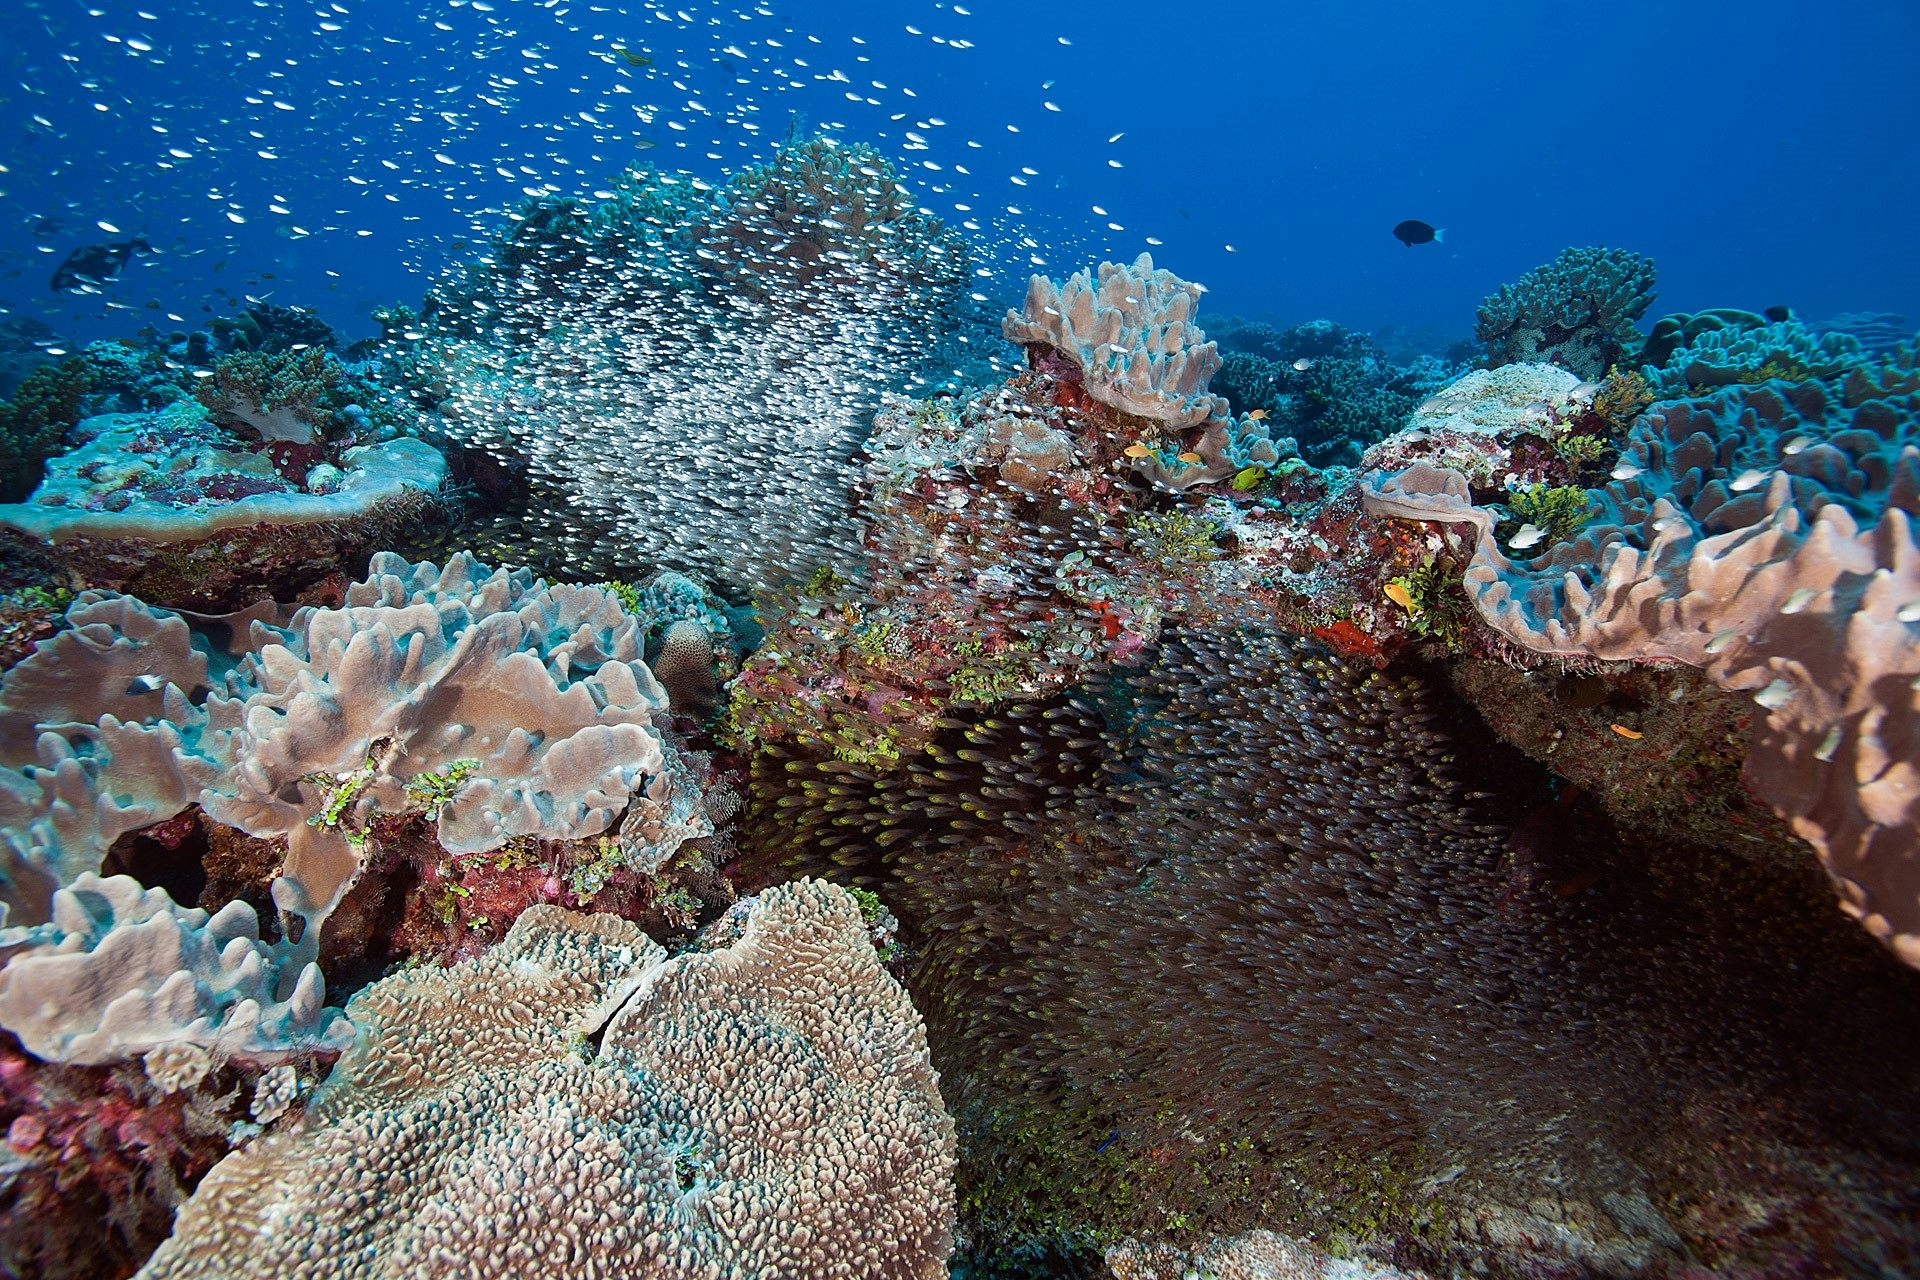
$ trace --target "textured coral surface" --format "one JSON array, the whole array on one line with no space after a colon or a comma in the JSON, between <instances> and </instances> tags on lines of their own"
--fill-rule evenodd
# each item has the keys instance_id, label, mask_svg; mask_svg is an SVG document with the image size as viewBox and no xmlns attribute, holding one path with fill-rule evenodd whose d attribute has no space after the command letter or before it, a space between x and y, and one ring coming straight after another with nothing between
<instances>
[{"instance_id":1,"label":"textured coral surface","mask_svg":"<svg viewBox=\"0 0 1920 1280\"><path fill-rule=\"evenodd\" d=\"M942 1277L952 1232L952 1135L918 1019L902 990L882 971L852 897L826 884L802 883L764 893L737 942L670 960L637 929L611 916L583 916L544 906L527 911L501 946L451 969L408 971L362 991L348 1010L364 1031L299 1126L261 1140L217 1166L181 1214L177 1230L140 1274L147 1277L435 1276Z\"/></svg>"}]
</instances>

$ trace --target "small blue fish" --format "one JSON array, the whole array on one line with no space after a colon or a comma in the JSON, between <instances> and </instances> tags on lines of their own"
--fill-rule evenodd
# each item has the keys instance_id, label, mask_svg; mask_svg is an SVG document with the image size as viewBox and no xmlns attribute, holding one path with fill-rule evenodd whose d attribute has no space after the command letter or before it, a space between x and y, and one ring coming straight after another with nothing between
<instances>
[{"instance_id":1,"label":"small blue fish","mask_svg":"<svg viewBox=\"0 0 1920 1280\"><path fill-rule=\"evenodd\" d=\"M1107 1149L1116 1141L1120 1131L1116 1129L1103 1141L1096 1147L1095 1154L1103 1153Z\"/></svg>"}]
</instances>

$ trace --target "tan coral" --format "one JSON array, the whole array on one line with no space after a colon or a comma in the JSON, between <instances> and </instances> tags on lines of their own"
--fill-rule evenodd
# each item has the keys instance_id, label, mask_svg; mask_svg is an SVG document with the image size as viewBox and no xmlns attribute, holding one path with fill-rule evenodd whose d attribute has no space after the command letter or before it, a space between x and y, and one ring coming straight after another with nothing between
<instances>
[{"instance_id":1,"label":"tan coral","mask_svg":"<svg viewBox=\"0 0 1920 1280\"><path fill-rule=\"evenodd\" d=\"M724 950L669 959L630 923L542 906L524 913L501 946L451 969L403 972L361 992L348 1009L364 1030L301 1120L222 1161L204 1182L142 1274L147 1280L468 1276L527 1280L618 1275L664 1280L832 1277L915 1280L943 1278L952 1241L954 1140L917 1013L881 967L850 894L824 883L804 881L767 891L741 938Z\"/></svg>"},{"instance_id":2,"label":"tan coral","mask_svg":"<svg viewBox=\"0 0 1920 1280\"><path fill-rule=\"evenodd\" d=\"M374 556L367 580L349 588L341 609L306 609L245 664L237 693L209 700L216 748L235 765L208 789L202 803L213 818L261 837L284 836L290 851L274 890L276 903L317 927L359 873L359 855L345 835L357 815L409 809L408 782L474 760L479 764L436 808L441 845L455 853L487 851L514 837L575 838L601 834L619 817L634 792L662 770L663 746L651 720L666 704L665 692L640 660L639 628L611 594L598 588L546 585L524 570L488 572L468 555L454 556L442 570L385 553ZM322 814L345 779L366 773L348 808L328 821Z\"/></svg>"},{"instance_id":3,"label":"tan coral","mask_svg":"<svg viewBox=\"0 0 1920 1280\"><path fill-rule=\"evenodd\" d=\"M1217 349L1192 318L1203 289L1154 266L1151 255L1143 252L1131 266L1103 262L1094 276L1081 270L1059 286L1039 274L1031 278L1023 311L1009 311L1002 328L1008 340L1022 345L1052 347L1079 367L1087 394L1115 409L1159 422L1172 430L1196 427L1229 415L1224 398L1208 394L1208 383L1222 362Z\"/></svg>"},{"instance_id":4,"label":"tan coral","mask_svg":"<svg viewBox=\"0 0 1920 1280\"><path fill-rule=\"evenodd\" d=\"M1487 625L1523 648L1564 658L1681 662L1700 668L1722 688L1751 694L1762 710L1746 765L1747 780L1814 848L1839 889L1842 907L1909 964L1920 968L1920 631L1920 551L1911 512L1920 508L1920 449L1911 438L1915 404L1878 400L1846 408L1817 383L1766 385L1656 406L1634 426L1598 515L1586 530L1529 561L1510 558L1495 542L1496 512L1474 503L1465 475L1425 462L1364 477L1366 507L1372 514L1469 527L1474 541L1463 585Z\"/></svg>"}]
</instances>

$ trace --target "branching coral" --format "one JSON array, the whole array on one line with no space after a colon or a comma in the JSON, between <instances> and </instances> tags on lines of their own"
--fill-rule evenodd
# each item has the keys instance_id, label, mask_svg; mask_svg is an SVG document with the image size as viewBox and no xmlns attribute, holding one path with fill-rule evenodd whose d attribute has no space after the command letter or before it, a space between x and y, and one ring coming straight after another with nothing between
<instances>
[{"instance_id":1,"label":"branching coral","mask_svg":"<svg viewBox=\"0 0 1920 1280\"><path fill-rule=\"evenodd\" d=\"M1557 363L1584 379L1598 379L1616 364L1629 363L1644 341L1634 325L1652 303L1655 274L1652 260L1629 251L1594 248L1569 249L1482 301L1475 335L1486 348L1492 365L1539 362Z\"/></svg>"},{"instance_id":2,"label":"branching coral","mask_svg":"<svg viewBox=\"0 0 1920 1280\"><path fill-rule=\"evenodd\" d=\"M397 974L356 995L347 1012L365 1030L296 1129L262 1139L214 1169L141 1275L149 1280L201 1277L404 1277L463 1274L550 1278L618 1274L733 1280L825 1274L875 1280L944 1277L952 1235L952 1134L919 1020L902 990L884 973L853 898L827 884L803 882L763 893L740 938L724 949L669 959L637 929L616 919L538 907L522 916L502 946L453 968Z\"/></svg>"},{"instance_id":3,"label":"branching coral","mask_svg":"<svg viewBox=\"0 0 1920 1280\"><path fill-rule=\"evenodd\" d=\"M1264 409L1275 429L1291 435L1306 460L1318 466L1356 463L1365 448L1403 428L1416 406L1458 371L1437 361L1423 361L1410 368L1396 368L1373 340L1324 319L1277 331L1264 326L1242 327L1232 341L1257 347L1258 351L1223 348L1223 365L1211 384L1240 415Z\"/></svg>"},{"instance_id":4,"label":"branching coral","mask_svg":"<svg viewBox=\"0 0 1920 1280\"><path fill-rule=\"evenodd\" d=\"M198 380L194 388L198 400L224 424L240 423L254 430L263 441L302 444L339 432L339 412L360 399L344 366L326 351L311 346L304 350L279 353L245 352L223 358L213 363L211 378Z\"/></svg>"}]
</instances>

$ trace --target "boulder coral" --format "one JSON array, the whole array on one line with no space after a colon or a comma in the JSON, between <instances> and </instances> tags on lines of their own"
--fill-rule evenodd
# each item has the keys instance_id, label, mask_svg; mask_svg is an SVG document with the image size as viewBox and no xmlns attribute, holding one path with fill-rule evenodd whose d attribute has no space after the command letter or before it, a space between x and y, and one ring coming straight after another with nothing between
<instances>
[{"instance_id":1,"label":"boulder coral","mask_svg":"<svg viewBox=\"0 0 1920 1280\"><path fill-rule=\"evenodd\" d=\"M540 1280L620 1274L671 1280L748 1280L776 1276L893 1280L944 1278L953 1229L953 1136L917 1014L880 963L851 894L818 881L767 890L731 946L669 958L638 929L616 918L535 906L491 952L448 969L406 971L359 992L347 1010L362 1032L300 1122L229 1157L209 1174L141 1275L146 1280L480 1276Z\"/></svg>"}]
</instances>

